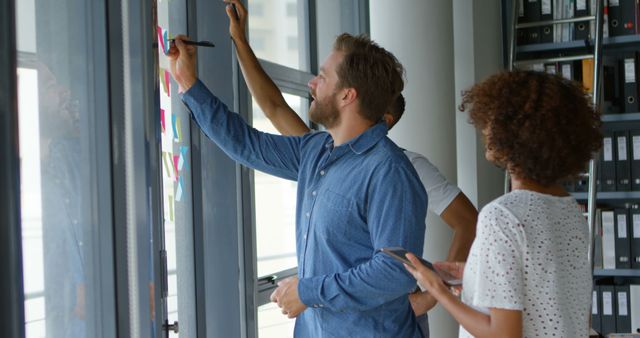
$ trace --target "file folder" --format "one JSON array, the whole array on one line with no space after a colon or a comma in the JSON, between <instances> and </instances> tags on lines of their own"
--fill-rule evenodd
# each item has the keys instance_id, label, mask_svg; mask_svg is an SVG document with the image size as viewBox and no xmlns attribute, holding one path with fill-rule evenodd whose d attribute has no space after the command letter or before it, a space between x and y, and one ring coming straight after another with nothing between
<instances>
[{"instance_id":1,"label":"file folder","mask_svg":"<svg viewBox=\"0 0 640 338\"><path fill-rule=\"evenodd\" d=\"M615 248L616 240L614 227L615 229L614 212L611 210L603 210L601 214L602 224L602 240L603 262L603 269L616 269L616 253Z\"/></svg>"},{"instance_id":2,"label":"file folder","mask_svg":"<svg viewBox=\"0 0 640 338\"><path fill-rule=\"evenodd\" d=\"M636 24L637 0L609 0L608 4L609 36L613 37L614 36L631 35L636 34Z\"/></svg>"},{"instance_id":3,"label":"file folder","mask_svg":"<svg viewBox=\"0 0 640 338\"><path fill-rule=\"evenodd\" d=\"M554 16L552 0L540 0L540 9L541 13L540 17L541 21L549 21L554 19ZM554 25L546 25L539 28L540 38L540 43L549 43L554 42Z\"/></svg>"},{"instance_id":4,"label":"file folder","mask_svg":"<svg viewBox=\"0 0 640 338\"><path fill-rule=\"evenodd\" d=\"M631 232L630 237L631 267L633 269L640 269L640 204L635 204L631 206L630 213L631 221L630 228Z\"/></svg>"},{"instance_id":5,"label":"file folder","mask_svg":"<svg viewBox=\"0 0 640 338\"><path fill-rule=\"evenodd\" d=\"M629 285L615 285L616 301L616 332L623 333L627 333L631 332L631 327L629 303L630 303Z\"/></svg>"},{"instance_id":6,"label":"file folder","mask_svg":"<svg viewBox=\"0 0 640 338\"><path fill-rule=\"evenodd\" d=\"M640 191L640 130L633 130L629 132L630 136L629 140L630 144L631 168L631 189L634 191Z\"/></svg>"},{"instance_id":7,"label":"file folder","mask_svg":"<svg viewBox=\"0 0 640 338\"><path fill-rule=\"evenodd\" d=\"M602 244L603 239L602 220L602 209L596 209L595 219L594 242L594 258L593 256L594 264L594 268L600 269L604 269L603 262L603 242Z\"/></svg>"},{"instance_id":8,"label":"file folder","mask_svg":"<svg viewBox=\"0 0 640 338\"><path fill-rule=\"evenodd\" d=\"M616 262L615 269L627 269L631 268L630 250L629 225L628 209L624 208L615 209L615 250Z\"/></svg>"},{"instance_id":9,"label":"file folder","mask_svg":"<svg viewBox=\"0 0 640 338\"><path fill-rule=\"evenodd\" d=\"M603 97L602 102L602 110L604 114L618 114L622 112L624 107L622 103L622 95L621 84L622 80L618 80L620 76L620 72L618 71L619 65L618 61L614 58L604 57L602 63L602 93Z\"/></svg>"},{"instance_id":10,"label":"file folder","mask_svg":"<svg viewBox=\"0 0 640 338\"><path fill-rule=\"evenodd\" d=\"M640 285L632 284L630 286L630 310L631 318L630 322L631 326L631 332L640 332Z\"/></svg>"},{"instance_id":11,"label":"file folder","mask_svg":"<svg viewBox=\"0 0 640 338\"><path fill-rule=\"evenodd\" d=\"M601 184L599 184L601 191L615 191L616 187L616 171L614 155L614 148L613 133L609 131L603 131L604 138L603 139L603 145L600 162L601 164L599 174L600 179L599 180Z\"/></svg>"},{"instance_id":12,"label":"file folder","mask_svg":"<svg viewBox=\"0 0 640 338\"><path fill-rule=\"evenodd\" d=\"M574 24L574 40L585 40L590 38L590 21L581 21ZM577 19L577 17L585 17L590 15L590 0L575 0L575 6L574 15Z\"/></svg>"},{"instance_id":13,"label":"file folder","mask_svg":"<svg viewBox=\"0 0 640 338\"><path fill-rule=\"evenodd\" d=\"M576 79L574 68L574 64L571 62L561 62L563 63L559 63L560 72L563 78L567 79L568 80L574 80L578 81L580 80Z\"/></svg>"},{"instance_id":14,"label":"file folder","mask_svg":"<svg viewBox=\"0 0 640 338\"><path fill-rule=\"evenodd\" d=\"M628 131L619 131L614 133L615 137L615 149L616 157L615 155L616 181L616 191L627 191L631 190L631 164L628 143Z\"/></svg>"},{"instance_id":15,"label":"file folder","mask_svg":"<svg viewBox=\"0 0 640 338\"><path fill-rule=\"evenodd\" d=\"M522 22L537 22L541 20L541 0L524 0L524 16ZM525 34L526 34L525 41L526 44L535 44L540 42L540 27L524 28Z\"/></svg>"},{"instance_id":16,"label":"file folder","mask_svg":"<svg viewBox=\"0 0 640 338\"><path fill-rule=\"evenodd\" d=\"M599 297L600 291L600 287L594 284L592 294L592 307L591 326L595 331L600 332L601 330L601 318L600 314L602 310L601 297Z\"/></svg>"},{"instance_id":17,"label":"file folder","mask_svg":"<svg viewBox=\"0 0 640 338\"><path fill-rule=\"evenodd\" d=\"M605 336L608 334L616 332L616 321L615 310L616 304L614 285L600 285L601 295L602 308L601 319L601 334Z\"/></svg>"},{"instance_id":18,"label":"file folder","mask_svg":"<svg viewBox=\"0 0 640 338\"><path fill-rule=\"evenodd\" d=\"M623 93L624 109L624 113L634 113L639 111L638 98L638 88L637 84L638 74L638 58L637 53L624 53L620 66L620 79Z\"/></svg>"}]
</instances>

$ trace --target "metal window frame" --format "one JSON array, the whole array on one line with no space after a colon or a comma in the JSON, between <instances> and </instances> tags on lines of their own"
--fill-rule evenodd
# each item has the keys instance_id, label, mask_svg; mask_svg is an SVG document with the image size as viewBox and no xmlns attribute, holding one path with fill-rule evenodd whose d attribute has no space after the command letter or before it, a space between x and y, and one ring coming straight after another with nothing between
<instances>
[{"instance_id":1,"label":"metal window frame","mask_svg":"<svg viewBox=\"0 0 640 338\"><path fill-rule=\"evenodd\" d=\"M16 9L14 0L0 0L0 75L0 130L0 185L4 187L0 196L0 225L0 254L5 264L3 273L0 279L0 314L4 321L3 331L8 337L25 337L25 331L24 296L22 262L22 241L20 221L20 180L18 132L16 56L16 24L15 15Z\"/></svg>"},{"instance_id":2,"label":"metal window frame","mask_svg":"<svg viewBox=\"0 0 640 338\"><path fill-rule=\"evenodd\" d=\"M156 283L161 280L160 262L156 254L161 250L159 234L161 215L161 203L160 187L157 180L161 171L158 149L158 116L159 100L155 90L156 85L153 41L155 37L152 20L153 0L135 1L122 0L107 2L108 19L109 83L111 116L113 208L116 288L117 337L161 337L164 312L156 310L154 319L149 306L152 296L157 307L160 303L160 287L154 287L154 295L149 295L150 282ZM153 230L153 240L149 241L149 234Z\"/></svg>"}]
</instances>

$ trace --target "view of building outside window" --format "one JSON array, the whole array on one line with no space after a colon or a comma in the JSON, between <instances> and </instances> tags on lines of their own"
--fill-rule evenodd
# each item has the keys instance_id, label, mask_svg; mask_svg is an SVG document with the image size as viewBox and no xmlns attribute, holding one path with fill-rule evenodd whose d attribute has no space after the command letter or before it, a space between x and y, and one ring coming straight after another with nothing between
<instances>
[{"instance_id":1,"label":"view of building outside window","mask_svg":"<svg viewBox=\"0 0 640 338\"><path fill-rule=\"evenodd\" d=\"M296 267L295 242L295 215L297 183L279 178L256 171L254 177L255 209L257 248L258 276L263 276ZM251 45L258 58L288 67L305 71L309 71L306 57L307 46L304 30L305 17L301 15L302 1L288 0L248 0L249 20L249 37ZM284 316L275 304L267 304L258 308L258 320L259 334L260 338L292 337L294 321ZM253 126L262 131L277 134L275 129L254 100L253 105ZM286 101L298 114L307 109L309 103L306 98L285 94Z\"/></svg>"},{"instance_id":2,"label":"view of building outside window","mask_svg":"<svg viewBox=\"0 0 640 338\"><path fill-rule=\"evenodd\" d=\"M103 296L114 297L102 286L103 280L113 279L113 274L103 275L101 265L100 242L111 240L102 238L98 222L98 163L110 158L109 151L98 151L95 129L95 117L104 113L104 106L99 104L94 80L103 65L94 65L92 58L96 47L90 32L101 32L87 20L76 20L93 10L92 5L83 1L65 0L53 2L16 1L19 125L23 264L25 303L25 330L27 338L86 338L99 336L102 320L101 308ZM109 190L101 193L108 198Z\"/></svg>"}]
</instances>

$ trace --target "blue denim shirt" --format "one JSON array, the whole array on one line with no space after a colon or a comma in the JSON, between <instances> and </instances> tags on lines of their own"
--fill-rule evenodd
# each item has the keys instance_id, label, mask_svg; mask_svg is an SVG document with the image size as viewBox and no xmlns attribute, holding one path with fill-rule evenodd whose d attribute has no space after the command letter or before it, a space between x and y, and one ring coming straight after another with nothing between
<instances>
[{"instance_id":1,"label":"blue denim shirt","mask_svg":"<svg viewBox=\"0 0 640 338\"><path fill-rule=\"evenodd\" d=\"M387 128L384 123L379 123L345 144L334 147L332 137L327 132L317 132L298 137L287 137L263 133L246 124L238 114L234 114L198 80L181 98L190 109L196 122L207 136L232 158L245 165L279 177L298 182L296 217L296 235L300 300L309 307L296 319L295 337L420 337L415 318L408 301L408 293L415 288L416 282L400 263L377 251L382 247L401 246L421 256L423 247L427 199L426 192L411 164L401 150L386 136Z\"/></svg>"}]
</instances>

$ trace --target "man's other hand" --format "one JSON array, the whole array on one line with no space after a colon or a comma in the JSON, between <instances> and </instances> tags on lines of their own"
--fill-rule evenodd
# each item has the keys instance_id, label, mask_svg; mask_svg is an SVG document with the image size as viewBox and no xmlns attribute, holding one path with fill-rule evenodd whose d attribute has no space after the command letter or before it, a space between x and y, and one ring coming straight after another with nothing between
<instances>
[{"instance_id":1,"label":"man's other hand","mask_svg":"<svg viewBox=\"0 0 640 338\"><path fill-rule=\"evenodd\" d=\"M307 308L305 304L303 304L299 298L297 289L298 285L298 277L291 277L278 282L278 288L271 294L270 301L277 303L283 314L290 318L295 318Z\"/></svg>"}]
</instances>

